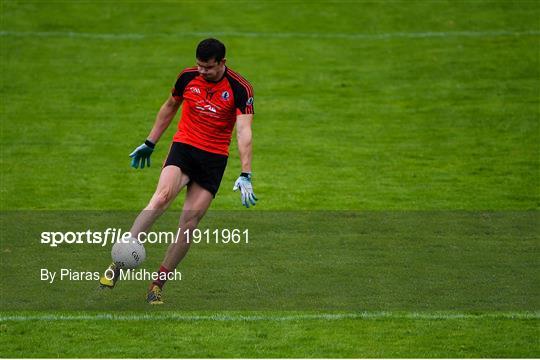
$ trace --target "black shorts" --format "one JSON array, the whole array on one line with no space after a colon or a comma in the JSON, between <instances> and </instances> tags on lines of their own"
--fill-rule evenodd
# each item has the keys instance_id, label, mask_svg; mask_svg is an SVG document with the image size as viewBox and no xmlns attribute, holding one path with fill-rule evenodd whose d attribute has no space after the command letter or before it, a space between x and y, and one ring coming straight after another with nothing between
<instances>
[{"instance_id":1,"label":"black shorts","mask_svg":"<svg viewBox=\"0 0 540 360\"><path fill-rule=\"evenodd\" d=\"M214 198L218 190L227 164L228 156L208 152L187 144L177 142L173 142L170 148L167 158L164 163L163 167L170 165L174 165L179 167L183 173L189 176L190 180L197 183L202 187L211 192Z\"/></svg>"}]
</instances>

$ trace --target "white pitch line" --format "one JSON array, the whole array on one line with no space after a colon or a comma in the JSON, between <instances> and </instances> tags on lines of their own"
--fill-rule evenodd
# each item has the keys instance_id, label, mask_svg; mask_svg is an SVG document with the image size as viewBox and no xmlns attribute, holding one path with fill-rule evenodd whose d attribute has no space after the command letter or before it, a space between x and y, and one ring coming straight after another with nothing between
<instances>
[{"instance_id":1,"label":"white pitch line","mask_svg":"<svg viewBox=\"0 0 540 360\"><path fill-rule=\"evenodd\" d=\"M66 32L52 31L48 32L16 31L5 30L0 32L0 36L5 37L56 37L79 38L102 40L140 40L154 38L175 38L219 36L228 37L263 38L278 39L282 38L327 39L373 40L379 40L401 38L442 38L465 37L488 37L511 36L517 37L522 36L535 36L540 35L540 31L533 30L527 31L512 31L506 30L484 31L461 31L439 32L402 32L380 33L368 34L370 33L328 33L306 32L278 32L274 33L266 32L193 32L167 33L112 33Z\"/></svg>"},{"instance_id":2,"label":"white pitch line","mask_svg":"<svg viewBox=\"0 0 540 360\"><path fill-rule=\"evenodd\" d=\"M273 315L237 315L231 314L197 315L190 315L178 313L132 314L67 314L63 315L53 314L23 315L6 315L0 316L0 322L11 321L19 322L26 321L93 321L100 320L127 321L148 321L161 320L184 321L219 321L224 322L281 321L322 320L365 319L400 319L423 320L455 320L464 319L468 320L483 319L501 319L536 320L540 319L540 312L521 312L485 313L475 314L463 313L411 312L407 313L391 312L332 313L313 314Z\"/></svg>"}]
</instances>

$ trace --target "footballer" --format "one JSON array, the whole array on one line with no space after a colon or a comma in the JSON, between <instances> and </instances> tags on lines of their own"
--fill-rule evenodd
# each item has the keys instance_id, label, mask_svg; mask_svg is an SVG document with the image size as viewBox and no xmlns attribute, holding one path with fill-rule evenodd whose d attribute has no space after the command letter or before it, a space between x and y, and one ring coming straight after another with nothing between
<instances>
[{"instance_id":1,"label":"footballer","mask_svg":"<svg viewBox=\"0 0 540 360\"><path fill-rule=\"evenodd\" d=\"M184 69L179 75L169 97L161 107L151 130L144 143L138 147L130 154L132 167L142 169L146 166L150 166L150 157L158 141L173 119L182 104L180 120L167 157L163 165L157 187L148 204L136 219L130 231L132 236L137 238L140 232L147 232L160 215L167 209L183 188L187 188L179 225L182 230L178 241L169 245L159 269L160 276L150 284L146 299L149 304L162 304L162 290L169 273L174 271L189 249L186 230L191 231L196 228L215 197L220 185L227 163L231 138L235 124L237 129L237 141L241 164L241 173L234 185L233 191L241 190L241 203L247 207L256 204L257 198L253 191L251 180L252 140L252 125L254 110L253 88L247 80L239 74L226 66L225 47L219 40L208 38L199 43L196 50L196 66ZM113 262L105 272L115 276L101 276L99 284L103 287L113 288L117 281L120 270Z\"/></svg>"}]
</instances>

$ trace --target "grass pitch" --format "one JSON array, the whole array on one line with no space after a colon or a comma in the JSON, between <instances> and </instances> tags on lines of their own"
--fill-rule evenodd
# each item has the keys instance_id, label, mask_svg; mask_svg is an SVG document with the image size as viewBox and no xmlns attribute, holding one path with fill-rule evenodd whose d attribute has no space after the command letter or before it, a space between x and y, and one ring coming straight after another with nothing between
<instances>
[{"instance_id":1,"label":"grass pitch","mask_svg":"<svg viewBox=\"0 0 540 360\"><path fill-rule=\"evenodd\" d=\"M25 2L1 1L1 207L0 356L14 357L540 357L538 338L540 286L539 241L540 105L540 6L534 1L416 2L243 2L177 3ZM255 89L254 188L260 200L255 212L240 209L238 195L230 190L240 168L234 142L222 186L204 226L243 225L253 230L253 244L242 247L204 245L193 248L182 267L185 277L180 284L167 284L165 307L149 310L142 301L146 282L123 283L111 293L95 294L95 282L66 282L47 285L39 281L38 268L63 266L98 271L108 262L108 249L93 246L48 248L36 242L40 231L102 226L112 219L128 228L132 213L145 205L154 189L175 125L165 133L153 157L154 167L140 171L130 169L127 154L144 139L179 70L192 65L196 43L209 35L222 39L228 47L228 64L251 81ZM181 196L156 229L169 230L182 206ZM152 270L159 264L164 246L148 247L147 269ZM89 210L99 215L84 223Z\"/></svg>"},{"instance_id":2,"label":"grass pitch","mask_svg":"<svg viewBox=\"0 0 540 360\"><path fill-rule=\"evenodd\" d=\"M23 354L34 357L156 357L266 357L375 357L412 357L417 356L446 357L452 354L457 357L483 357L487 356L510 357L532 357L539 349L534 345L538 335L537 318L493 316L488 319L474 316L462 318L439 316L423 319L394 314L353 318L296 318L292 315L284 316L274 313L271 318L250 320L250 314L241 319L232 315L210 319L191 319L183 313L182 317L163 320L136 321L132 320L62 320L32 321L32 325L18 321L5 321L0 325L3 333L1 342L5 355ZM145 330L149 327L158 327L162 333L156 346L156 333ZM9 339L23 336L28 339L26 343L8 343ZM51 338L50 333L57 335Z\"/></svg>"}]
</instances>

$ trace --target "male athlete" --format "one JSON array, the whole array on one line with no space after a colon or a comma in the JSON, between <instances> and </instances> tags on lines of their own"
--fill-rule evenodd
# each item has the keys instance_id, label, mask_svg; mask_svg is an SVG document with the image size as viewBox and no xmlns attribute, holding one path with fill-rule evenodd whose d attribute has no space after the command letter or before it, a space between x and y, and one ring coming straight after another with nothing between
<instances>
[{"instance_id":1,"label":"male athlete","mask_svg":"<svg viewBox=\"0 0 540 360\"><path fill-rule=\"evenodd\" d=\"M247 207L257 202L251 183L252 134L251 126L253 118L253 88L242 76L225 66L225 45L219 41L211 38L201 41L196 50L196 67L186 68L180 73L170 96L160 109L152 129L145 142L134 150L130 155L132 159L131 166L135 168L150 166L150 157L156 144L171 122L183 101L180 121L167 157L164 163L156 190L148 204L136 219L130 231L132 236L136 238L142 232L147 232L160 215L165 211L183 188L188 186L179 225L182 230L180 238L169 246L159 270L159 278L166 278L166 274L174 270L187 253L190 245L186 238L185 230L194 230L209 207L218 190L227 163L229 146L235 122L237 129L237 139L242 171L234 185L233 191L241 190L241 203ZM147 302L151 304L163 304L161 293L165 280L156 280L150 286L147 296ZM105 272L115 276L110 281L105 275L100 278L101 286L113 288L118 278L119 269L113 262Z\"/></svg>"}]
</instances>

